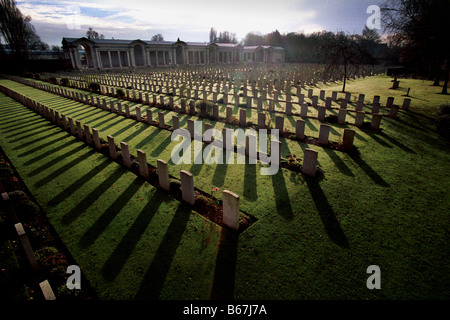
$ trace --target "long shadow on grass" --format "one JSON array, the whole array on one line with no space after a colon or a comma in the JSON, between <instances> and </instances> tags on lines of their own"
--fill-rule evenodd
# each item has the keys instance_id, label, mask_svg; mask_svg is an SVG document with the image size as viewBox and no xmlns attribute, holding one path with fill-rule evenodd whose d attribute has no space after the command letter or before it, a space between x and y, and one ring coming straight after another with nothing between
<instances>
[{"instance_id":1,"label":"long shadow on grass","mask_svg":"<svg viewBox=\"0 0 450 320\"><path fill-rule=\"evenodd\" d=\"M160 130L155 128L151 133L135 145L135 148L138 149L144 146L151 141L151 140L156 139L159 134L163 134L163 130Z\"/></svg>"},{"instance_id":2,"label":"long shadow on grass","mask_svg":"<svg viewBox=\"0 0 450 320\"><path fill-rule=\"evenodd\" d=\"M40 187L45 185L56 178L62 174L63 174L84 160L95 154L97 152L93 149L88 149L77 157L56 170L51 172L51 173L38 181L35 184L36 187Z\"/></svg>"},{"instance_id":3,"label":"long shadow on grass","mask_svg":"<svg viewBox=\"0 0 450 320\"><path fill-rule=\"evenodd\" d=\"M141 124L141 127L124 139L122 140L125 141L131 141L132 139L140 134L147 129L148 129L148 126L144 124Z\"/></svg>"},{"instance_id":4,"label":"long shadow on grass","mask_svg":"<svg viewBox=\"0 0 450 320\"><path fill-rule=\"evenodd\" d=\"M372 179L375 183L383 187L390 187L390 185L375 171L361 158L359 153L360 152L357 151L353 152L349 152L348 154L357 165L365 172L368 177Z\"/></svg>"},{"instance_id":5,"label":"long shadow on grass","mask_svg":"<svg viewBox=\"0 0 450 320\"><path fill-rule=\"evenodd\" d=\"M136 125L136 122L132 121L132 122L112 134L110 134L114 137L115 137L133 127Z\"/></svg>"},{"instance_id":6,"label":"long shadow on grass","mask_svg":"<svg viewBox=\"0 0 450 320\"><path fill-rule=\"evenodd\" d=\"M30 155L31 155L43 149L61 141L61 139L66 138L67 136L63 134L64 135L58 135L62 132L60 130L56 130L52 131L48 130L48 134L51 135L56 136L55 138L33 148L29 149L23 153L18 156L23 157ZM37 138L22 144L12 149L17 151L31 146L36 143L41 142L46 138L44 137L40 136Z\"/></svg>"},{"instance_id":7,"label":"long shadow on grass","mask_svg":"<svg viewBox=\"0 0 450 320\"><path fill-rule=\"evenodd\" d=\"M212 185L218 187L223 186L226 174L228 168L228 164L224 162L223 164L217 164L215 170L212 180Z\"/></svg>"},{"instance_id":8,"label":"long shadow on grass","mask_svg":"<svg viewBox=\"0 0 450 320\"><path fill-rule=\"evenodd\" d=\"M326 231L331 240L336 243L336 244L345 248L348 248L349 246L348 240L338 222L335 215L334 211L332 207L328 201L320 185L317 177L312 177L304 176L312 197L321 219L324 225Z\"/></svg>"},{"instance_id":9,"label":"long shadow on grass","mask_svg":"<svg viewBox=\"0 0 450 320\"><path fill-rule=\"evenodd\" d=\"M127 119L121 116L117 115L116 121L109 123L105 126L103 127L99 127L98 125L98 129L104 131L109 129L113 127L126 120Z\"/></svg>"},{"instance_id":10,"label":"long shadow on grass","mask_svg":"<svg viewBox=\"0 0 450 320\"><path fill-rule=\"evenodd\" d=\"M38 174L47 169L48 169L59 162L64 160L72 154L82 150L89 147L83 145L78 145L75 149L71 149L57 157L36 168L29 173L29 176L33 176ZM45 152L31 159L24 163L26 166L34 164L34 163L43 159L63 149L73 145L79 141L73 140L69 140L65 145L61 146L57 146L52 149Z\"/></svg>"},{"instance_id":11,"label":"long shadow on grass","mask_svg":"<svg viewBox=\"0 0 450 320\"><path fill-rule=\"evenodd\" d=\"M282 216L287 219L293 219L293 212L285 180L282 169L280 167L276 174L272 175L273 191L275 198L277 212Z\"/></svg>"},{"instance_id":12,"label":"long shadow on grass","mask_svg":"<svg viewBox=\"0 0 450 320\"><path fill-rule=\"evenodd\" d=\"M337 155L335 151L327 148L323 148L323 149L334 163L341 173L342 173L349 176L354 176L354 175L350 169L341 158Z\"/></svg>"},{"instance_id":13,"label":"long shadow on grass","mask_svg":"<svg viewBox=\"0 0 450 320\"><path fill-rule=\"evenodd\" d=\"M75 221L77 217L83 213L105 192L117 181L127 172L122 167L118 167L111 175L93 190L74 207L67 213L63 216L62 221L63 224L68 225ZM126 200L125 202L120 202L117 204L120 208L126 204ZM119 197L120 201L123 201L123 198ZM122 195L126 194L125 191ZM113 203L116 204L116 202Z\"/></svg>"},{"instance_id":14,"label":"long shadow on grass","mask_svg":"<svg viewBox=\"0 0 450 320\"><path fill-rule=\"evenodd\" d=\"M158 145L159 146L155 148L150 155L152 157L156 157L162 153L167 147L171 142L171 135L169 135Z\"/></svg>"},{"instance_id":15,"label":"long shadow on grass","mask_svg":"<svg viewBox=\"0 0 450 320\"><path fill-rule=\"evenodd\" d=\"M59 193L52 198L48 203L49 206L56 206L62 202L70 196L90 180L98 174L108 166L112 162L107 157L103 161L88 172L75 181L69 186L65 188Z\"/></svg>"},{"instance_id":16,"label":"long shadow on grass","mask_svg":"<svg viewBox=\"0 0 450 320\"><path fill-rule=\"evenodd\" d=\"M189 220L192 209L187 205L180 203L161 243L144 278L134 299L150 299L154 300L158 298L165 282L169 269L186 227Z\"/></svg>"},{"instance_id":17,"label":"long shadow on grass","mask_svg":"<svg viewBox=\"0 0 450 320\"><path fill-rule=\"evenodd\" d=\"M389 144L385 141L379 137L378 138L378 133L374 133L373 131L367 130L364 132L369 136L375 141L381 145L388 148L392 148L392 145Z\"/></svg>"},{"instance_id":18,"label":"long shadow on grass","mask_svg":"<svg viewBox=\"0 0 450 320\"><path fill-rule=\"evenodd\" d=\"M416 152L410 148L406 146L394 138L388 135L381 131L379 134L381 136L387 140L388 140L392 143L400 148L406 152L415 154Z\"/></svg>"},{"instance_id":19,"label":"long shadow on grass","mask_svg":"<svg viewBox=\"0 0 450 320\"><path fill-rule=\"evenodd\" d=\"M221 233L220 240L218 244L218 250L217 254L212 287L210 295L210 300L229 300L233 299L235 284L235 278L237 257L238 235L225 228L222 228Z\"/></svg>"},{"instance_id":20,"label":"long shadow on grass","mask_svg":"<svg viewBox=\"0 0 450 320\"><path fill-rule=\"evenodd\" d=\"M102 274L105 280L109 281L113 281L117 276L129 257L133 249L139 241L160 206L164 200L165 195L156 189L153 195L134 222L106 262L105 263L102 269Z\"/></svg>"},{"instance_id":21,"label":"long shadow on grass","mask_svg":"<svg viewBox=\"0 0 450 320\"><path fill-rule=\"evenodd\" d=\"M95 242L95 241L107 227L111 222L127 204L134 195L144 183L144 180L137 176L130 185L125 190L105 211L86 232L80 239L79 243L80 247L85 248L89 246Z\"/></svg>"},{"instance_id":22,"label":"long shadow on grass","mask_svg":"<svg viewBox=\"0 0 450 320\"><path fill-rule=\"evenodd\" d=\"M10 133L17 131L19 131L24 128L29 128L41 123L46 123L46 122L43 118L39 117L29 121L25 122L21 125L18 125L15 123L9 126L5 126L1 127L1 129Z\"/></svg>"},{"instance_id":23,"label":"long shadow on grass","mask_svg":"<svg viewBox=\"0 0 450 320\"><path fill-rule=\"evenodd\" d=\"M256 164L251 164L249 163L249 159L250 158L246 157L245 169L244 178L244 186L243 195L247 200L252 201L256 201L257 197L257 190L256 169Z\"/></svg>"},{"instance_id":24,"label":"long shadow on grass","mask_svg":"<svg viewBox=\"0 0 450 320\"><path fill-rule=\"evenodd\" d=\"M46 121L44 123L44 121L40 124L35 126L34 125L32 129L27 130L21 129L27 134L18 136L18 135L23 133L23 132L11 134L11 135L6 136L7 139L14 138L16 139L9 141L12 143L14 143L27 138L46 131L50 128L54 128L54 125ZM8 131L8 133L15 131L16 130L10 130L12 131Z\"/></svg>"}]
</instances>

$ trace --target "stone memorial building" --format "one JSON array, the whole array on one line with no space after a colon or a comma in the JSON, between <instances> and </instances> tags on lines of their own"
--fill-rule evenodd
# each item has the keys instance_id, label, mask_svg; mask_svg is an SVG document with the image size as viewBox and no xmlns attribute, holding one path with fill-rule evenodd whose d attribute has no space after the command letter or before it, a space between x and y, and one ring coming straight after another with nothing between
<instances>
[{"instance_id":1,"label":"stone memorial building","mask_svg":"<svg viewBox=\"0 0 450 320\"><path fill-rule=\"evenodd\" d=\"M92 68L97 69L132 67L166 66L173 65L194 65L240 63L244 62L249 63L255 62L264 63L283 63L285 59L285 51L282 47L264 46L244 46L240 44L225 43L185 42L179 39L175 42L171 41L159 41L104 39L72 38L64 37L62 41L64 52L71 61L74 69Z\"/></svg>"}]
</instances>

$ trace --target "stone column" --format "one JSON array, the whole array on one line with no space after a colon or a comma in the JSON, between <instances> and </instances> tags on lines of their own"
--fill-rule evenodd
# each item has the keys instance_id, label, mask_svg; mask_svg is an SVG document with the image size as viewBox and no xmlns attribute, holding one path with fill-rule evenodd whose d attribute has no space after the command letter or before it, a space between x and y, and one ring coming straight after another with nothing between
<instances>
[{"instance_id":1,"label":"stone column","mask_svg":"<svg viewBox=\"0 0 450 320\"><path fill-rule=\"evenodd\" d=\"M181 169L180 174L181 183L182 197L183 201L184 201L193 206L195 203L194 185L193 180L193 175L189 172Z\"/></svg>"},{"instance_id":2,"label":"stone column","mask_svg":"<svg viewBox=\"0 0 450 320\"><path fill-rule=\"evenodd\" d=\"M239 196L231 191L224 190L222 195L223 209L223 223L229 227L234 230L238 230L239 226Z\"/></svg>"}]
</instances>

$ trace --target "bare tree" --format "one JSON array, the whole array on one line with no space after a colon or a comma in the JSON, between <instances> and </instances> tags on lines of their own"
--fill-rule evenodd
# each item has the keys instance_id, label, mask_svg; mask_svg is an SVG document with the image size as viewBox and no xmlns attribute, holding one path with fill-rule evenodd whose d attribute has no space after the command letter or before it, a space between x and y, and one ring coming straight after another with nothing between
<instances>
[{"instance_id":1,"label":"bare tree","mask_svg":"<svg viewBox=\"0 0 450 320\"><path fill-rule=\"evenodd\" d=\"M34 27L31 23L31 16L24 16L17 7L15 0L0 0L0 31L7 44L9 45L13 58L17 63L22 64L26 63L30 58L30 54L34 51L48 49L48 45L42 42L40 38L37 34Z\"/></svg>"},{"instance_id":2,"label":"bare tree","mask_svg":"<svg viewBox=\"0 0 450 320\"><path fill-rule=\"evenodd\" d=\"M236 34L228 31L222 31L224 32L220 32L218 37L216 41L218 43L231 43L235 44L237 43Z\"/></svg>"},{"instance_id":3,"label":"bare tree","mask_svg":"<svg viewBox=\"0 0 450 320\"><path fill-rule=\"evenodd\" d=\"M86 37L89 39L104 39L104 35L102 34L100 34L92 28L90 27L86 33Z\"/></svg>"},{"instance_id":4,"label":"bare tree","mask_svg":"<svg viewBox=\"0 0 450 320\"><path fill-rule=\"evenodd\" d=\"M162 34L158 33L159 34L154 34L156 35L152 36L151 41L164 41L164 38Z\"/></svg>"},{"instance_id":5,"label":"bare tree","mask_svg":"<svg viewBox=\"0 0 450 320\"><path fill-rule=\"evenodd\" d=\"M442 75L444 76L444 85L442 91L443 95L447 93L447 87L449 78L450 38L448 31L448 12L450 12L450 1L446 0L384 0L381 6L382 17L382 21L385 31L392 35L392 38L402 50L404 56L410 64L423 69L433 69L436 75L435 84L439 84L439 81Z\"/></svg>"},{"instance_id":6,"label":"bare tree","mask_svg":"<svg viewBox=\"0 0 450 320\"><path fill-rule=\"evenodd\" d=\"M214 43L217 42L217 31L213 28L211 28L210 31L209 35L209 39L210 43Z\"/></svg>"},{"instance_id":7,"label":"bare tree","mask_svg":"<svg viewBox=\"0 0 450 320\"><path fill-rule=\"evenodd\" d=\"M342 75L343 79L343 83L342 92L345 92L346 81L348 77L350 69L358 70L361 64L368 60L373 64L371 56L363 42L361 36L355 35L347 35L342 32L335 34L327 34L323 39L322 45L319 46L319 51L325 64L325 73L337 73Z\"/></svg>"}]
</instances>

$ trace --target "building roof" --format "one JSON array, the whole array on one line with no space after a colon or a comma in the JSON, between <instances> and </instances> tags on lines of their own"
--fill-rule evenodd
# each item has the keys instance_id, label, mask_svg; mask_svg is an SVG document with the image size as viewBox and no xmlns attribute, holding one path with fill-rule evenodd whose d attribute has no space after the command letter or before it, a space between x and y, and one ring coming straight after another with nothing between
<instances>
[{"instance_id":1,"label":"building roof","mask_svg":"<svg viewBox=\"0 0 450 320\"><path fill-rule=\"evenodd\" d=\"M183 43L189 46L198 46L207 47L213 45L223 48L231 48L242 47L246 50L254 50L260 48L264 50L267 50L271 48L275 50L285 50L281 47L274 47L269 45L249 46L242 46L241 44L225 43L218 43L196 42L185 42L178 39L177 41L156 41L136 39L132 40L120 39L89 39L85 37L76 38L68 37L64 37L62 41L63 44L68 43L68 44L83 41L87 41L96 44L109 44L113 45L116 44L129 45L135 42L142 42L146 44L153 45L174 45L178 43Z\"/></svg>"}]
</instances>

